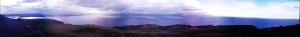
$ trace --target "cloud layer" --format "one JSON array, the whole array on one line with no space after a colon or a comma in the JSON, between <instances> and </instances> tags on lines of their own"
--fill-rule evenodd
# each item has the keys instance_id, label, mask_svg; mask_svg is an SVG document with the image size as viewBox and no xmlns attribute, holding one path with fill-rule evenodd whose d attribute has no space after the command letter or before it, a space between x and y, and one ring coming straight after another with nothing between
<instances>
[{"instance_id":1,"label":"cloud layer","mask_svg":"<svg viewBox=\"0 0 300 37\"><path fill-rule=\"evenodd\" d=\"M39 13L47 15L58 15L79 14L95 15L100 16L108 16L109 14L122 13L143 14L186 14L184 13L191 14L204 14L216 16L237 17L244 17L265 18L270 18L291 19L299 19L299 1L282 1L280 0L276 1L258 2L254 2L254 0L8 0L1 0L1 14L18 14L35 13ZM260 4L266 4L264 5L258 5Z\"/></svg>"}]
</instances>

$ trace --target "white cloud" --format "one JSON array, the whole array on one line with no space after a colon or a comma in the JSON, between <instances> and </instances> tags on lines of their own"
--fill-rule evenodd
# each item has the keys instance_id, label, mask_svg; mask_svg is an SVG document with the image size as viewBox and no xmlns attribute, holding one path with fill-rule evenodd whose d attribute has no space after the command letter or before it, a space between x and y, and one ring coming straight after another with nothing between
<instances>
[{"instance_id":1,"label":"white cloud","mask_svg":"<svg viewBox=\"0 0 300 37\"><path fill-rule=\"evenodd\" d=\"M73 2L69 0L45 0L33 2L26 3L28 2L21 2L24 0L12 1L6 1L7 2L19 2L17 3L6 3L1 0L1 4L5 4L6 5L0 5L3 6L7 6L6 8L2 7L1 8L1 13L6 14L21 14L19 13L23 14L26 13L24 14L29 13L40 13L48 15L61 15L76 14L95 14L99 16L104 16L107 14L104 12L112 12L114 11L109 11L93 8L81 6L76 4L76 2ZM39 12L42 10L44 10L44 12Z\"/></svg>"},{"instance_id":2,"label":"white cloud","mask_svg":"<svg viewBox=\"0 0 300 37\"><path fill-rule=\"evenodd\" d=\"M227 3L224 1L222 2L215 2L213 3L209 2L205 3L205 5L200 9L203 9L208 14L217 16L221 16L238 17L242 17L259 18L269 18L286 19L299 19L299 8L293 8L295 7L299 7L299 1L297 2L283 2L279 3L269 2L267 6L265 7L261 7L257 6L254 2L248 1L243 1ZM279 15L281 16L278 16Z\"/></svg>"},{"instance_id":3,"label":"white cloud","mask_svg":"<svg viewBox=\"0 0 300 37\"><path fill-rule=\"evenodd\" d=\"M1 4L0 3L1 7L3 5L14 5L23 1L24 0L0 0Z\"/></svg>"}]
</instances>

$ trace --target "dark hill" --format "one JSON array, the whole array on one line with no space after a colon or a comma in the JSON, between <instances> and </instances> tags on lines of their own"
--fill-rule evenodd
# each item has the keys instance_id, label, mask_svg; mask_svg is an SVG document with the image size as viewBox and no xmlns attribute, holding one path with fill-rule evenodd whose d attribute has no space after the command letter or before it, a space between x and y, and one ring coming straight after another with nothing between
<instances>
[{"instance_id":1,"label":"dark hill","mask_svg":"<svg viewBox=\"0 0 300 37\"><path fill-rule=\"evenodd\" d=\"M0 15L0 37L29 37L29 35L30 31L26 28L25 29L26 26L24 22L20 22L16 20L9 19L7 18L2 15Z\"/></svg>"},{"instance_id":2,"label":"dark hill","mask_svg":"<svg viewBox=\"0 0 300 37\"><path fill-rule=\"evenodd\" d=\"M6 17L5 16L0 14L0 22L6 19Z\"/></svg>"},{"instance_id":3,"label":"dark hill","mask_svg":"<svg viewBox=\"0 0 300 37\"><path fill-rule=\"evenodd\" d=\"M131 35L126 35L126 36L131 37L299 37L299 24L295 25L284 26L276 27L267 28L259 29L256 27L252 25L221 25L217 26L209 25L199 26L181 25L180 24L168 26L162 26L150 25L146 24L148 25L142 25L132 26L134 25L128 26L117 26L113 28L119 29L126 32L126 33Z\"/></svg>"},{"instance_id":4,"label":"dark hill","mask_svg":"<svg viewBox=\"0 0 300 37\"><path fill-rule=\"evenodd\" d=\"M274 27L261 29L261 31L262 31L260 35L257 36L266 37L299 37L300 33L300 28L299 30L300 24L295 24L297 25L282 26L278 27Z\"/></svg>"}]
</instances>

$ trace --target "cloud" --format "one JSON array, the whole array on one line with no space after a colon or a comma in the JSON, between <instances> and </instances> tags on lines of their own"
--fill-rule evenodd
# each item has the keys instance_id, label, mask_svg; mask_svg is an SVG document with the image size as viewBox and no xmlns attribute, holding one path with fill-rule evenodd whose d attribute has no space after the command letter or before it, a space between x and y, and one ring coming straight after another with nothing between
<instances>
[{"instance_id":1,"label":"cloud","mask_svg":"<svg viewBox=\"0 0 300 37\"><path fill-rule=\"evenodd\" d=\"M24 0L0 0L1 4L0 3L1 7L3 5L14 5L23 1Z\"/></svg>"},{"instance_id":2,"label":"cloud","mask_svg":"<svg viewBox=\"0 0 300 37\"><path fill-rule=\"evenodd\" d=\"M1 0L1 13L6 14L18 14L31 13L37 13L37 10L35 10L39 7L40 7L41 2L37 2L25 3L21 2L25 0L10 0L12 1Z\"/></svg>"},{"instance_id":3,"label":"cloud","mask_svg":"<svg viewBox=\"0 0 300 37\"><path fill-rule=\"evenodd\" d=\"M297 2L268 2L266 6L256 6L258 5L251 1L237 1L239 2L233 1L228 1L231 3L229 3L225 1L221 1L219 2L212 2L214 3L208 2L203 2L205 3L203 7L202 5L202 9L208 14L216 16L221 16L238 17L244 17L261 18L269 18L286 19L299 19L299 8L297 8L299 5L299 1ZM282 15L280 16L277 15Z\"/></svg>"},{"instance_id":4,"label":"cloud","mask_svg":"<svg viewBox=\"0 0 300 37\"><path fill-rule=\"evenodd\" d=\"M35 0L35 2L26 2L16 3L9 5L0 5L3 6L8 6L5 8L0 8L2 9L1 12L1 13L6 14L11 14L22 13L20 14L29 13L41 13L47 15L61 15L76 14L96 14L100 16L103 15L105 15L104 11L105 12L114 12L112 11L107 11L94 8L81 6L76 4L76 2L70 2L70 0L43 0L37 1Z\"/></svg>"},{"instance_id":5,"label":"cloud","mask_svg":"<svg viewBox=\"0 0 300 37\"><path fill-rule=\"evenodd\" d=\"M32 2L37 2L42 0L24 0L23 2L27 3Z\"/></svg>"},{"instance_id":6,"label":"cloud","mask_svg":"<svg viewBox=\"0 0 300 37\"><path fill-rule=\"evenodd\" d=\"M78 14L97 15L102 16L106 16L110 14L118 13L122 13L143 14L181 14L185 13L192 14L204 14L216 16L220 16L239 17L243 17L264 18L273 18L294 19L298 19L299 17L299 1L293 2L285 1L279 2L269 1L266 6L262 6L258 5L254 2L251 0L11 0L9 1L5 0L1 0L1 13L4 14L25 13L40 13L50 15L59 15ZM277 15L282 15L280 16Z\"/></svg>"}]
</instances>

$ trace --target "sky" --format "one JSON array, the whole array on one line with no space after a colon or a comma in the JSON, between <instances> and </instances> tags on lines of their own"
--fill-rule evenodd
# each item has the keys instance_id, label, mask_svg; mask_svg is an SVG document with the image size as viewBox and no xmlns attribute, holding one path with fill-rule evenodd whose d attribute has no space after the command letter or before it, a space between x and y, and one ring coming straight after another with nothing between
<instances>
[{"instance_id":1,"label":"sky","mask_svg":"<svg viewBox=\"0 0 300 37\"><path fill-rule=\"evenodd\" d=\"M106 16L111 14L120 13L142 14L193 14L202 14L215 16L219 16L240 17L245 17L262 18L266 18L287 19L299 19L299 0L1 0L1 14L20 14L35 13L39 13L47 15L61 15L80 14L93 15L102 16Z\"/></svg>"},{"instance_id":2,"label":"sky","mask_svg":"<svg viewBox=\"0 0 300 37\"><path fill-rule=\"evenodd\" d=\"M3 14L38 14L47 15L60 16L58 17L48 17L54 19L68 23L75 24L87 24L110 25L129 25L146 24L150 23L162 25L179 24L199 25L208 24L218 25L225 24L254 24L255 26L262 27L278 26L283 25L299 24L299 0L1 0L1 8L0 13ZM37 17L35 17L27 17L27 19L33 19ZM78 16L66 16L68 15L80 15ZM258 18L260 19L255 19Z\"/></svg>"}]
</instances>

